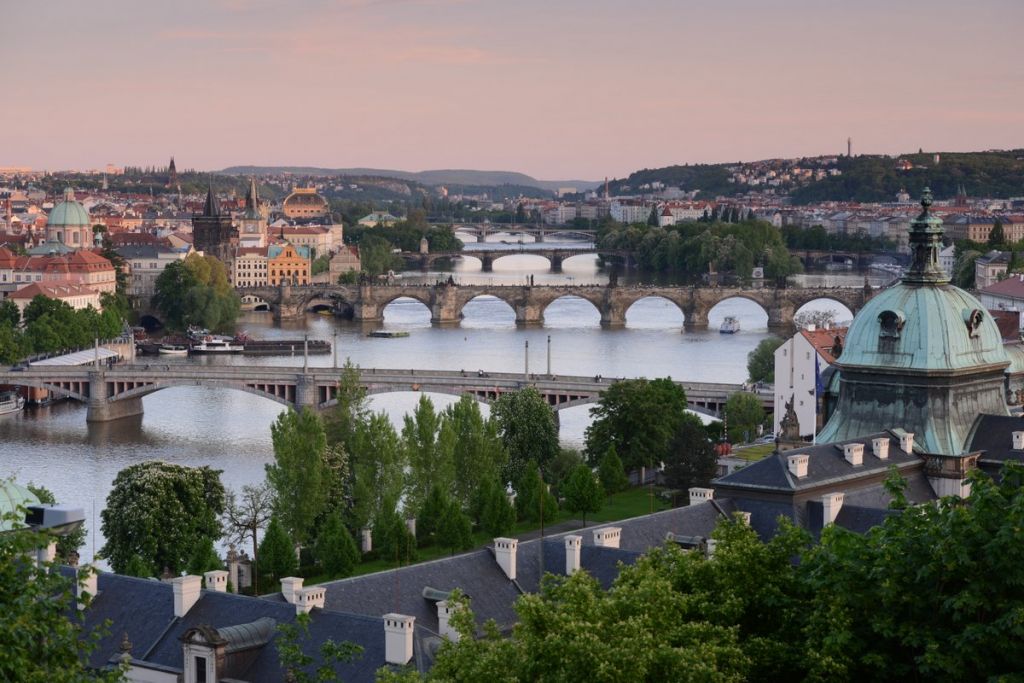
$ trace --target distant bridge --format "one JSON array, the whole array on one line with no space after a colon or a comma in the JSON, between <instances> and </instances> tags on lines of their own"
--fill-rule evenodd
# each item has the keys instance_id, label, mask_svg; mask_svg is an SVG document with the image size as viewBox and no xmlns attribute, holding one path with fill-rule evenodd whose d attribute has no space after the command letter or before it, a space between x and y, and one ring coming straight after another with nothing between
<instances>
[{"instance_id":1,"label":"distant bridge","mask_svg":"<svg viewBox=\"0 0 1024 683\"><path fill-rule=\"evenodd\" d=\"M421 302L430 310L432 322L440 325L460 323L464 306L479 296L492 296L503 300L514 310L517 324L543 324L545 310L553 302L564 297L575 297L590 301L599 312L602 325L609 326L625 325L627 309L639 300L658 296L671 301L682 311L686 329L707 329L709 310L724 300L738 298L755 302L767 313L769 329L780 332L791 332L795 313L804 305L814 300L825 299L841 303L855 314L873 294L871 288L772 288L637 286L629 287L558 285L554 286L464 285L376 285L325 285L237 288L238 295L258 298L265 302L278 318L296 318L318 305L351 312L353 320L369 322L382 322L384 308L396 299L409 298Z\"/></svg>"},{"instance_id":2,"label":"distant bridge","mask_svg":"<svg viewBox=\"0 0 1024 683\"><path fill-rule=\"evenodd\" d=\"M561 272L563 261L574 256L596 254L606 259L613 259L621 262L628 267L632 264L632 252L626 250L600 249L592 245L575 247L547 248L531 245L522 245L518 248L486 250L466 249L458 251L443 251L423 253L419 252L402 252L401 257L408 262L417 264L424 269L428 268L436 261L470 256L481 261L483 272L491 272L495 261L508 256L525 255L536 255L548 259L552 272Z\"/></svg>"},{"instance_id":3,"label":"distant bridge","mask_svg":"<svg viewBox=\"0 0 1024 683\"><path fill-rule=\"evenodd\" d=\"M142 397L163 389L180 386L198 386L234 389L264 397L290 407L324 409L336 404L335 392L342 370L335 368L253 366L214 366L185 364L137 363L111 367L75 366L31 367L23 371L0 370L0 384L39 388L88 404L87 421L102 422L143 414ZM533 386L555 410L597 402L601 391L620 380L612 378L458 371L360 368L360 382L370 394L410 391L472 396L482 402L492 402L503 394ZM686 391L689 404L700 411L714 414L720 411L731 394L743 389L743 385L723 383L678 382ZM763 391L758 394L767 411L773 406L773 391Z\"/></svg>"},{"instance_id":4,"label":"distant bridge","mask_svg":"<svg viewBox=\"0 0 1024 683\"><path fill-rule=\"evenodd\" d=\"M580 229L563 226L555 226L540 224L463 223L455 223L451 225L454 232L460 232L465 234L472 235L481 240L492 234L505 233L513 235L528 235L534 237L537 242L543 242L552 237L559 239L573 238L592 241L596 240L597 230Z\"/></svg>"}]
</instances>

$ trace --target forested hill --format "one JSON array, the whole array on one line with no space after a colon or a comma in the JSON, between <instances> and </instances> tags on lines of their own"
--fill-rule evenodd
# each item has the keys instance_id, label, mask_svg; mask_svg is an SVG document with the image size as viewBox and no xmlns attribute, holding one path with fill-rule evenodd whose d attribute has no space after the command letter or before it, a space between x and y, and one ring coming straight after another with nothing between
<instances>
[{"instance_id":1,"label":"forested hill","mask_svg":"<svg viewBox=\"0 0 1024 683\"><path fill-rule=\"evenodd\" d=\"M916 197L927 184L938 199L953 198L961 184L969 196L1000 198L1024 196L1024 149L1006 151L955 153L940 152L938 164L932 152L893 156L871 155L828 157L715 164L681 165L635 171L627 178L610 181L611 195L626 195L654 191L657 183L699 193L698 197L703 199L741 194L765 189L766 173L782 174L799 168L835 173L816 180L811 178L784 182L775 189L779 194L789 194L795 205L826 201L853 201L874 202L893 201L901 188ZM754 185L744 182L742 178L761 178L761 184Z\"/></svg>"},{"instance_id":2,"label":"forested hill","mask_svg":"<svg viewBox=\"0 0 1024 683\"><path fill-rule=\"evenodd\" d=\"M912 168L905 170L898 167L896 159L883 156L856 156L852 158L838 158L836 166L843 172L796 189L791 194L794 203L803 204L830 200L875 202L892 201L899 189L904 189L914 197L918 197L925 186L929 186L937 199L949 199L956 195L958 187L962 185L969 196L978 197L1005 198L1024 195L1024 150L969 153L940 153L937 165L932 153L904 155L898 158L912 164Z\"/></svg>"}]
</instances>

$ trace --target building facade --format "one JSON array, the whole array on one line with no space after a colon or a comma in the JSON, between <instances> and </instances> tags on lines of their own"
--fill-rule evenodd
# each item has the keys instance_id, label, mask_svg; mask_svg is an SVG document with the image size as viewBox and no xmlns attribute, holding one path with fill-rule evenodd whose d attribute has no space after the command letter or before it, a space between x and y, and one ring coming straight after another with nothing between
<instances>
[{"instance_id":1,"label":"building facade","mask_svg":"<svg viewBox=\"0 0 1024 683\"><path fill-rule=\"evenodd\" d=\"M308 249L287 244L281 245L273 245L268 248L267 257L267 284L277 286L285 282L294 285L308 285L311 281L311 265Z\"/></svg>"},{"instance_id":2,"label":"building facade","mask_svg":"<svg viewBox=\"0 0 1024 683\"><path fill-rule=\"evenodd\" d=\"M798 422L800 437L811 438L821 427L820 418L823 414L821 403L824 392L825 373L841 354L847 328L817 328L813 325L796 333L775 351L775 371L774 434L782 432L782 421L786 414L787 405L791 404Z\"/></svg>"}]
</instances>

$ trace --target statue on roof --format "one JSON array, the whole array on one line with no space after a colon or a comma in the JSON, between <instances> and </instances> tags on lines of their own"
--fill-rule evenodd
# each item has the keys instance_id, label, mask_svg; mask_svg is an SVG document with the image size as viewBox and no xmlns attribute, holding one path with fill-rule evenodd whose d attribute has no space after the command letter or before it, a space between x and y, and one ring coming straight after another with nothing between
<instances>
[{"instance_id":1,"label":"statue on roof","mask_svg":"<svg viewBox=\"0 0 1024 683\"><path fill-rule=\"evenodd\" d=\"M791 399L785 402L785 413L780 423L780 430L779 441L785 443L798 443L802 440L800 433L799 420L796 414L795 407L795 395L791 395Z\"/></svg>"}]
</instances>

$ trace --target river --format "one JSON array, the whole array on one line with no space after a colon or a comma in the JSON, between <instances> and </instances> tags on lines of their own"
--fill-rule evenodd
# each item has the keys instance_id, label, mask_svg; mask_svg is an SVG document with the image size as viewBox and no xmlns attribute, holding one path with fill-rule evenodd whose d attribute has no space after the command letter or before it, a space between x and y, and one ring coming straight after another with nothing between
<instances>
[{"instance_id":1,"label":"river","mask_svg":"<svg viewBox=\"0 0 1024 683\"><path fill-rule=\"evenodd\" d=\"M602 329L597 310L583 299L563 298L547 308L544 327L517 328L511 308L496 298L484 297L467 304L461 326L450 328L431 327L428 308L411 300L398 300L385 309L383 328L409 331L409 337L389 339L367 338L364 325L313 314L300 321L275 325L269 313L245 313L238 326L257 338L300 338L304 335L337 343L338 362L348 358L363 367L523 371L528 341L530 372L546 372L548 338L551 350L551 371L557 374L651 377L671 376L676 379L740 382L746 378L746 356L767 334L767 316L755 303L729 299L712 309L708 331L682 332L682 313L669 301L654 298L642 300L629 309L624 329ZM0 476L48 486L60 502L85 508L89 537L81 555L87 562L100 547L99 513L119 469L151 458L187 465L207 465L223 471L223 484L233 489L262 480L264 465L272 459L269 426L282 409L279 404L253 395L226 389L180 387L157 392L143 399L145 415L105 424L86 424L84 405L66 401L0 418ZM493 273L481 273L474 258L455 261L452 272L403 273L403 279L429 282L452 275L463 282L521 283L532 272L536 283L606 283L593 255L567 258L561 274L549 273L547 261L539 256L512 255L495 262ZM566 445L580 446L589 419L586 405L561 411L561 438ZM409 392L373 396L370 404L398 421L412 409L419 395ZM301 365L301 356L260 358L234 356L168 360L163 356L159 362ZM827 275L810 277L808 284L857 284L862 275ZM739 317L743 331L734 335L719 335L717 328L726 315ZM851 317L845 308L831 302L812 302L808 308L839 308L839 321ZM330 366L334 357L310 356L310 365ZM432 397L439 408L455 398L438 394Z\"/></svg>"}]
</instances>

